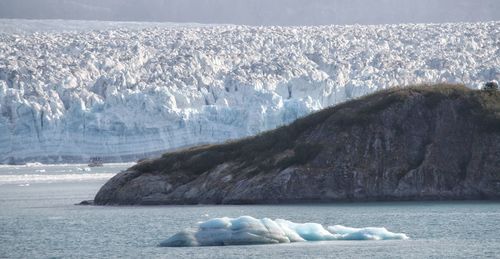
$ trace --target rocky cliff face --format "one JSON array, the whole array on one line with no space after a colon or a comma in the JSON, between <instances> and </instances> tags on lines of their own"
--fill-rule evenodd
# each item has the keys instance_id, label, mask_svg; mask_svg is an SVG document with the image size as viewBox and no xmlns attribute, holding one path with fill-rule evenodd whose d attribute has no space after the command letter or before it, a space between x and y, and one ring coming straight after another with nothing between
<instances>
[{"instance_id":1,"label":"rocky cliff face","mask_svg":"<svg viewBox=\"0 0 500 259\"><path fill-rule=\"evenodd\" d=\"M324 110L298 120L290 125L249 138L220 145L199 147L167 154L158 159L145 161L117 175L104 185L95 197L95 204L195 204L199 203L218 204L314 202L382 200L469 199L500 199L500 92L471 90L462 86L441 85L436 87L424 86L387 90Z\"/></svg>"}]
</instances>

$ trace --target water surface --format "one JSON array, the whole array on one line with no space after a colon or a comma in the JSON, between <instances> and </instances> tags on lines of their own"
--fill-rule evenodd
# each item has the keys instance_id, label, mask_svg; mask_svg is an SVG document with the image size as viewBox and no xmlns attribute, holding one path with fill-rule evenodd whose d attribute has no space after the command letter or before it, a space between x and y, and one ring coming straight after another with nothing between
<instances>
[{"instance_id":1,"label":"water surface","mask_svg":"<svg viewBox=\"0 0 500 259\"><path fill-rule=\"evenodd\" d=\"M207 206L183 206L127 207L74 206L81 200L91 199L107 178L130 165L116 165L77 172L97 174L93 177L67 176L76 172L54 172L68 169L43 165L35 168L0 166L0 176L12 176L12 178L0 177L0 258L66 258L70 257L87 258L279 258L289 257L294 258L441 258L496 258L500 253L500 203L490 202L402 202L352 203L311 205ZM394 232L402 232L410 235L411 241L340 241L299 243L275 245L175 248L157 247L160 241L187 227L193 227L195 223L215 217L237 217L242 215L250 215L257 218L282 218L297 222L316 222L326 226L338 224L356 227L383 226ZM29 175L44 175L53 180L32 179ZM9 181L20 175L26 175L23 181ZM70 169L78 166L66 165Z\"/></svg>"}]
</instances>

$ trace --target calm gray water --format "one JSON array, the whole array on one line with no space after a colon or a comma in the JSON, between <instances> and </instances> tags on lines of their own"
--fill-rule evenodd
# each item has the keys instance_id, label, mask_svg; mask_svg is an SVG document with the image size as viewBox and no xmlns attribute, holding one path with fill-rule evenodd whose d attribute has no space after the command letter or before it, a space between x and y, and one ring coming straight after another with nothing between
<instances>
[{"instance_id":1,"label":"calm gray water","mask_svg":"<svg viewBox=\"0 0 500 259\"><path fill-rule=\"evenodd\" d=\"M72 165L62 166L14 167L0 166L0 258L222 258L435 258L498 258L500 254L500 203L486 202L435 202L371 203L273 206L170 206L148 207L112 207L78 206L72 205L84 199L91 199L99 188L111 174L128 166L116 165L90 170ZM391 231L407 233L412 239L405 241L340 241L300 243L275 245L211 247L179 248L166 248L156 246L160 241L185 228L192 227L199 221L215 217L237 217L243 215L256 217L282 218L297 222L316 222L325 225L339 224L356 227L383 226Z\"/></svg>"}]
</instances>

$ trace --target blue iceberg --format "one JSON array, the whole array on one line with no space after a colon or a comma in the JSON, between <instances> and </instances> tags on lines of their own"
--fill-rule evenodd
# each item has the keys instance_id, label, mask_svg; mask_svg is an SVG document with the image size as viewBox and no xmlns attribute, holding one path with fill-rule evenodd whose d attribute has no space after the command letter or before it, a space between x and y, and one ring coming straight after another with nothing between
<instances>
[{"instance_id":1,"label":"blue iceberg","mask_svg":"<svg viewBox=\"0 0 500 259\"><path fill-rule=\"evenodd\" d=\"M341 225L329 226L325 228L321 224L315 223L295 223L287 220L281 219L272 220L268 218L258 219L248 216L243 216L236 218L215 218L204 222L200 222L197 229L186 229L161 242L159 246L170 247L197 246L215 246L238 245L273 244L312 241L345 240L405 240L410 238L405 234L401 233L393 233L384 228L375 227L357 228L346 227Z\"/></svg>"}]
</instances>

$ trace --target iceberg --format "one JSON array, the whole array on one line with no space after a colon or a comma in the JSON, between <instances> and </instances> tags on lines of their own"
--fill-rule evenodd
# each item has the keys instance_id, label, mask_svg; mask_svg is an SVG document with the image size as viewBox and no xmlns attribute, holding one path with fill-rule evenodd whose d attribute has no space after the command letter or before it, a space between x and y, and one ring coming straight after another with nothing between
<instances>
[{"instance_id":1,"label":"iceberg","mask_svg":"<svg viewBox=\"0 0 500 259\"><path fill-rule=\"evenodd\" d=\"M229 218L227 217L211 219L207 221L198 223L198 229L186 229L161 242L159 246L168 247L211 246L242 245L273 244L312 241L355 240L406 240L410 238L407 235L402 233L393 233L382 227L351 228L339 225L324 227L320 224L316 223L296 223L283 219L278 219L272 220L268 218L258 219L248 216L243 216L236 218Z\"/></svg>"}]
</instances>

